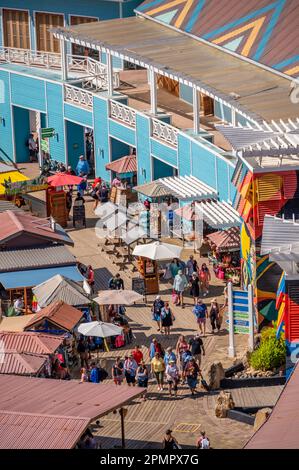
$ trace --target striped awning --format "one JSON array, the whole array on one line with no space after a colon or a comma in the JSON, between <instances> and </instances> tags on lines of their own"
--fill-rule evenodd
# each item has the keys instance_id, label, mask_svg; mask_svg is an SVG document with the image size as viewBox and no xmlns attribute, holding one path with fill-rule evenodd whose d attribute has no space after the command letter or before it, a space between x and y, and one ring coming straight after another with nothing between
<instances>
[{"instance_id":1,"label":"striped awning","mask_svg":"<svg viewBox=\"0 0 299 470\"><path fill-rule=\"evenodd\" d=\"M203 216L203 220L210 226L214 228L221 229L233 227L241 225L241 220L239 215L237 211L229 203L224 201L211 200L201 201L202 202L195 203L196 210L201 211Z\"/></svg>"},{"instance_id":2,"label":"striped awning","mask_svg":"<svg viewBox=\"0 0 299 470\"><path fill-rule=\"evenodd\" d=\"M193 199L204 199L217 197L217 193L216 190L204 183L196 177L192 176L176 176L172 177L162 178L158 180L163 186L170 190L171 190L172 194L180 200Z\"/></svg>"},{"instance_id":3,"label":"striped awning","mask_svg":"<svg viewBox=\"0 0 299 470\"><path fill-rule=\"evenodd\" d=\"M132 173L137 172L137 165L136 156L134 155L128 155L130 156L125 156L110 163L106 165L106 170L109 170L114 172L118 174Z\"/></svg>"}]
</instances>

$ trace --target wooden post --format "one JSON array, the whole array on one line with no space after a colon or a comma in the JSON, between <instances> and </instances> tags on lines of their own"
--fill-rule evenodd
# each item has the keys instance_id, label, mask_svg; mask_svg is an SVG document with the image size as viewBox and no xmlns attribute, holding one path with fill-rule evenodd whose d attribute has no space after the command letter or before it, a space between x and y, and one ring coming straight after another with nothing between
<instances>
[{"instance_id":1,"label":"wooden post","mask_svg":"<svg viewBox=\"0 0 299 470\"><path fill-rule=\"evenodd\" d=\"M107 343L106 338L102 339L104 340L104 345L107 353L108 352L110 351Z\"/></svg>"},{"instance_id":2,"label":"wooden post","mask_svg":"<svg viewBox=\"0 0 299 470\"><path fill-rule=\"evenodd\" d=\"M150 111L153 116L157 115L157 78L156 73L152 67L149 69L150 87L150 99L151 107Z\"/></svg>"},{"instance_id":3,"label":"wooden post","mask_svg":"<svg viewBox=\"0 0 299 470\"><path fill-rule=\"evenodd\" d=\"M249 330L249 335L248 342L249 350L252 351L254 350L254 315L253 294L253 287L251 283L248 287L248 310Z\"/></svg>"},{"instance_id":4,"label":"wooden post","mask_svg":"<svg viewBox=\"0 0 299 470\"><path fill-rule=\"evenodd\" d=\"M27 290L28 289L24 288L24 298L25 310L25 314L27 314L28 308L27 310L28 305L27 294Z\"/></svg>"},{"instance_id":5,"label":"wooden post","mask_svg":"<svg viewBox=\"0 0 299 470\"><path fill-rule=\"evenodd\" d=\"M106 53L107 61L107 72L108 92L108 96L110 96L110 98L113 94L113 66L112 57L110 52L108 52Z\"/></svg>"},{"instance_id":6,"label":"wooden post","mask_svg":"<svg viewBox=\"0 0 299 470\"><path fill-rule=\"evenodd\" d=\"M234 328L233 307L233 297L232 284L230 281L228 284L228 303L229 323L229 341L228 356L231 357L235 357L235 351L234 332Z\"/></svg>"},{"instance_id":7,"label":"wooden post","mask_svg":"<svg viewBox=\"0 0 299 470\"><path fill-rule=\"evenodd\" d=\"M193 87L193 130L195 134L199 134L200 128L200 102L198 94L198 91L196 87Z\"/></svg>"},{"instance_id":8,"label":"wooden post","mask_svg":"<svg viewBox=\"0 0 299 470\"><path fill-rule=\"evenodd\" d=\"M125 431L124 414L124 410L122 407L119 411L121 418L121 437L122 441L121 448L124 449L125 447Z\"/></svg>"}]
</instances>

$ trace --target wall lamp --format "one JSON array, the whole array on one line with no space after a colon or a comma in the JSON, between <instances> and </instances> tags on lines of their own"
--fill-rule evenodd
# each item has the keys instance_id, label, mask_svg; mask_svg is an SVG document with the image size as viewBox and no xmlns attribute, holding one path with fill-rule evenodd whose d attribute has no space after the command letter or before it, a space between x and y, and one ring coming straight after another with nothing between
<instances>
[{"instance_id":1,"label":"wall lamp","mask_svg":"<svg viewBox=\"0 0 299 470\"><path fill-rule=\"evenodd\" d=\"M4 126L5 126L5 118L0 116L0 124Z\"/></svg>"}]
</instances>

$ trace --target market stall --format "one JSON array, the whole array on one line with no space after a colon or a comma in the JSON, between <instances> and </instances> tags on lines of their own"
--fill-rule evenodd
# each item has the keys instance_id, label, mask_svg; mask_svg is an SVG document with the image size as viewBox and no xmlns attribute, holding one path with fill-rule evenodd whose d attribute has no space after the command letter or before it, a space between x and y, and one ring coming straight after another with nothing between
<instances>
[{"instance_id":1,"label":"market stall","mask_svg":"<svg viewBox=\"0 0 299 470\"><path fill-rule=\"evenodd\" d=\"M213 267L216 277L231 282L237 286L240 282L240 229L237 227L232 227L226 230L221 230L207 235L207 239L209 240L211 251L209 257L211 263L213 263Z\"/></svg>"},{"instance_id":2,"label":"market stall","mask_svg":"<svg viewBox=\"0 0 299 470\"><path fill-rule=\"evenodd\" d=\"M122 183L126 183L128 186L132 187L136 184L137 178L137 166L136 155L128 155L113 161L105 166L106 170L111 171L112 175L112 181L115 176L121 179Z\"/></svg>"},{"instance_id":3,"label":"market stall","mask_svg":"<svg viewBox=\"0 0 299 470\"><path fill-rule=\"evenodd\" d=\"M63 189L64 186L68 186L69 188L75 185L78 185L82 182L83 178L77 176L64 173L56 173L56 174L47 178L47 180L49 187L47 190L47 203L48 211L52 216L62 227L66 227L68 221L69 215L69 211L67 207L67 193ZM84 215L80 214L80 219L85 219L85 209L83 204Z\"/></svg>"}]
</instances>

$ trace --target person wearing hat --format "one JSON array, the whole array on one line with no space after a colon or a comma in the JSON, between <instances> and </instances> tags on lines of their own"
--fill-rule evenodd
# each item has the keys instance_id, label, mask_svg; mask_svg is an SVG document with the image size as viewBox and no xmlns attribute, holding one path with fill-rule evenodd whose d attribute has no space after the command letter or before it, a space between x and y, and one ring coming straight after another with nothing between
<instances>
[{"instance_id":1,"label":"person wearing hat","mask_svg":"<svg viewBox=\"0 0 299 470\"><path fill-rule=\"evenodd\" d=\"M184 307L184 292L188 284L187 278L181 269L179 269L177 274L174 279L173 288L178 297L178 301L177 305L181 305L183 309Z\"/></svg>"},{"instance_id":2,"label":"person wearing hat","mask_svg":"<svg viewBox=\"0 0 299 470\"><path fill-rule=\"evenodd\" d=\"M205 351L202 339L200 338L200 334L198 333L192 338L190 338L189 343L189 349L193 358L194 358L200 368L201 364L202 355L205 356Z\"/></svg>"},{"instance_id":3,"label":"person wearing hat","mask_svg":"<svg viewBox=\"0 0 299 470\"><path fill-rule=\"evenodd\" d=\"M172 389L174 393L174 397L177 397L178 386L179 378L179 370L173 358L170 358L168 364L166 368L166 377L168 385L168 388L170 396L172 396Z\"/></svg>"},{"instance_id":4,"label":"person wearing hat","mask_svg":"<svg viewBox=\"0 0 299 470\"><path fill-rule=\"evenodd\" d=\"M79 158L79 160L76 167L76 172L78 176L82 176L82 175L86 177L88 176L90 170L89 165L84 156L82 154Z\"/></svg>"},{"instance_id":5,"label":"person wearing hat","mask_svg":"<svg viewBox=\"0 0 299 470\"><path fill-rule=\"evenodd\" d=\"M137 375L136 373L138 387L141 387L147 389L148 385L148 370L144 360L142 360L139 365L137 369ZM146 398L146 393L143 393L145 394L141 396L145 402Z\"/></svg>"},{"instance_id":6,"label":"person wearing hat","mask_svg":"<svg viewBox=\"0 0 299 470\"><path fill-rule=\"evenodd\" d=\"M212 298L209 315L212 329L212 331L213 335L216 329L216 327L219 333L221 324L219 320L219 315L220 311L218 303L216 298L214 298L213 300Z\"/></svg>"},{"instance_id":7,"label":"person wearing hat","mask_svg":"<svg viewBox=\"0 0 299 470\"><path fill-rule=\"evenodd\" d=\"M153 320L157 322L157 327L158 325L157 331L159 331L162 329L161 320L161 312L164 306L164 301L162 300L160 295L157 295L157 296L154 302L153 301L152 312L152 316Z\"/></svg>"},{"instance_id":8,"label":"person wearing hat","mask_svg":"<svg viewBox=\"0 0 299 470\"><path fill-rule=\"evenodd\" d=\"M169 346L166 350L164 357L164 361L166 366L169 364L170 360L174 360L175 364L177 361L176 355L173 351L171 346Z\"/></svg>"},{"instance_id":9,"label":"person wearing hat","mask_svg":"<svg viewBox=\"0 0 299 470\"><path fill-rule=\"evenodd\" d=\"M194 307L192 311L195 314L200 332L202 334L205 336L206 332L206 320L208 316L207 306L203 303L201 299L198 299L197 303Z\"/></svg>"}]
</instances>

